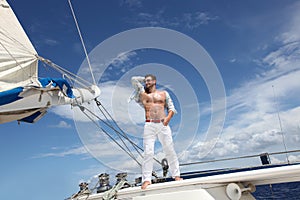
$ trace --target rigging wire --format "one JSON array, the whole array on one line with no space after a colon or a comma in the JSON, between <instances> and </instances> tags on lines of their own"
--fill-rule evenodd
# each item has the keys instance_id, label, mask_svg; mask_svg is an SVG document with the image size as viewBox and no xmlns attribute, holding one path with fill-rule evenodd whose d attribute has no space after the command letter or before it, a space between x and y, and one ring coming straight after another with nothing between
<instances>
[{"instance_id":1,"label":"rigging wire","mask_svg":"<svg viewBox=\"0 0 300 200\"><path fill-rule=\"evenodd\" d=\"M68 77L68 78L74 82L78 83L78 84L87 89L89 89L88 85L93 85L90 82L71 72L63 68L49 60L44 58L40 56L37 56L39 60L56 70L63 75Z\"/></svg>"},{"instance_id":2,"label":"rigging wire","mask_svg":"<svg viewBox=\"0 0 300 200\"><path fill-rule=\"evenodd\" d=\"M274 102L276 105L275 104L277 111L277 115L278 119L281 132L282 140L285 150L285 152L287 152L287 149L284 136L282 125L281 120L279 113L279 107L275 93L275 90L273 85L272 85L274 97ZM288 164L289 162L288 155L287 153L285 154Z\"/></svg>"},{"instance_id":3,"label":"rigging wire","mask_svg":"<svg viewBox=\"0 0 300 200\"><path fill-rule=\"evenodd\" d=\"M37 53L35 52L33 53L31 49L28 48L22 43L15 38L11 36L10 35L8 32L2 29L1 31L0 29L0 33L3 34L1 35L7 38L13 42L15 46L15 44L20 45L18 46L23 48L22 49L23 50L27 52L29 54L35 55ZM30 44L32 45L31 42ZM21 49L21 48L18 48L20 49ZM27 38L27 35L26 36Z\"/></svg>"},{"instance_id":4,"label":"rigging wire","mask_svg":"<svg viewBox=\"0 0 300 200\"><path fill-rule=\"evenodd\" d=\"M75 82L87 89L89 89L88 86L92 85L90 82L80 77L61 67L49 60L42 57L37 54L35 50L34 51L34 52L29 48L12 36L5 31L0 29L0 34L10 40L12 44L10 45L18 46L19 50L22 50L24 54L25 52L33 56L32 60L35 58L51 67L56 70L60 73L66 76L68 76L68 78L74 82ZM8 54L23 71L29 78L33 78L31 74L25 70L25 68L17 59L0 40L0 44L3 48Z\"/></svg>"},{"instance_id":5,"label":"rigging wire","mask_svg":"<svg viewBox=\"0 0 300 200\"><path fill-rule=\"evenodd\" d=\"M129 154L133 156L130 156L135 158L134 156L128 147L120 137L121 136L125 138L127 138L123 135L117 130L109 123L103 120L95 114L89 110L89 109L85 107L85 109L95 117L98 119L107 126L117 133L118 136L121 140L124 145L128 151L128 155ZM129 139L127 140L130 141L131 144L135 144ZM106 115L105 118L107 119ZM103 130L102 128L101 130Z\"/></svg>"},{"instance_id":6,"label":"rigging wire","mask_svg":"<svg viewBox=\"0 0 300 200\"><path fill-rule=\"evenodd\" d=\"M24 45L24 43L23 43L18 40L11 34L4 29L0 29L0 35L6 38L10 41L12 41L8 44L16 48L17 46L19 50L22 50L22 53L32 55L32 60L37 59L45 63L56 70L64 76L68 78L73 81L73 86L75 81L77 83L81 86L89 90L90 90L89 86L92 85L90 82L70 72L48 60L40 56L36 53L36 51L33 46L32 47L32 49L29 47ZM31 75L29 71L27 70L26 70L22 63L17 60L18 58L13 55L6 46L8 45L6 43L5 46L1 40L0 42L0 46L4 47L3 48L8 54L15 62L17 66L21 68L22 71L23 69L24 74L30 78L38 78ZM90 62L84 43L79 27L78 23L76 19L74 11L71 4L70 0L69 0L69 4L75 21L84 50L89 66L93 81L93 84L96 85L95 79L92 70ZM30 45L31 44L29 40Z\"/></svg>"},{"instance_id":7,"label":"rigging wire","mask_svg":"<svg viewBox=\"0 0 300 200\"><path fill-rule=\"evenodd\" d=\"M101 106L110 118L121 132L122 133L118 132L118 133L126 139L133 147L139 155L143 158L143 156L140 152L139 150L143 151L143 148L142 148L136 144L131 140L130 140L128 136L119 126L115 120L105 108L97 99L95 99L99 109L103 115L104 115L107 120L109 120L105 115L102 110L101 110L99 106ZM159 164L161 164L161 162L157 159L153 157L154 160Z\"/></svg>"},{"instance_id":8,"label":"rigging wire","mask_svg":"<svg viewBox=\"0 0 300 200\"><path fill-rule=\"evenodd\" d=\"M85 107L81 105L78 105L80 109L84 114L85 115L101 130L116 144L126 153L140 166L141 166L141 163L133 156L132 152L128 151L114 138L103 128L90 116L84 111L86 110L90 112L90 113L99 119L99 117L97 116L88 109ZM102 119L101 121L105 123Z\"/></svg>"},{"instance_id":9,"label":"rigging wire","mask_svg":"<svg viewBox=\"0 0 300 200\"><path fill-rule=\"evenodd\" d=\"M84 42L79 26L79 25L76 18L71 2L71 0L68 0L69 4L72 14L77 30L82 44L84 52L85 53L88 64L92 78L94 86L95 85L97 85L95 80L91 65L90 60L88 56L86 48Z\"/></svg>"},{"instance_id":10,"label":"rigging wire","mask_svg":"<svg viewBox=\"0 0 300 200\"><path fill-rule=\"evenodd\" d=\"M139 150L143 151L143 149L131 141L125 132L121 129L117 123L110 114L101 103L101 102L96 99L95 100L98 108L106 119L108 120L108 119L104 113L101 109L100 107L100 105L107 114L116 126L121 132L125 137L133 146L137 153L142 157L143 157Z\"/></svg>"},{"instance_id":11,"label":"rigging wire","mask_svg":"<svg viewBox=\"0 0 300 200\"><path fill-rule=\"evenodd\" d=\"M120 132L113 128L117 134L117 135L122 142L123 144L131 155L133 155L131 151L124 141L121 137L122 136L129 141L131 141L127 136L127 134L122 135ZM108 122L109 120L102 110L101 111L100 107L98 107L100 111L105 117ZM140 156L141 156L140 152L138 151L137 151ZM111 125L110 123L111 127L114 127Z\"/></svg>"},{"instance_id":12,"label":"rigging wire","mask_svg":"<svg viewBox=\"0 0 300 200\"><path fill-rule=\"evenodd\" d=\"M113 128L114 131L119 134L127 140L133 147L139 155L143 158L143 156L139 151L139 150L144 151L143 148L142 148L135 143L131 140L130 139L127 134L123 131L116 121L111 115L105 108L101 103L101 102L96 99L95 100L97 105L100 111L105 118L109 121L109 120L106 115L102 110L101 111L100 105L107 114L110 118L110 120L114 122L114 123L121 132L121 133ZM152 158L159 164L161 164L161 162L155 158ZM100 119L98 119L104 122L100 117ZM110 123L111 127L114 127L111 125Z\"/></svg>"},{"instance_id":13,"label":"rigging wire","mask_svg":"<svg viewBox=\"0 0 300 200\"><path fill-rule=\"evenodd\" d=\"M45 63L56 70L60 73L64 75L64 74L68 74L68 78L78 83L82 86L88 89L88 86L92 85L91 83L84 79L70 72L48 60L38 55L33 47L34 52L13 36L6 31L7 30L0 29L0 34L8 40L11 41L11 45L17 46L20 51L21 49L23 53L29 54L33 56L32 60L33 59L36 58L41 61ZM0 44L3 48L8 54L23 71L29 78L32 78L32 75L24 69L26 68L21 64L17 59L0 40ZM88 62L94 83L96 86L94 76L92 72L91 67L87 53L84 45L83 40L80 33L80 38L81 38L84 49ZM75 21L78 28L79 34L80 32L79 27L77 21ZM72 7L71 6L72 12L74 14ZM81 81L79 81L75 79L79 79Z\"/></svg>"},{"instance_id":14,"label":"rigging wire","mask_svg":"<svg viewBox=\"0 0 300 200\"><path fill-rule=\"evenodd\" d=\"M17 58L13 56L13 54L8 50L4 44L0 41L0 43L3 48L8 54L15 62L21 69L29 78L32 78L32 75L28 72L26 72L26 71L20 62L18 62ZM26 52L30 54L34 56L36 55L34 54L27 48L23 45L17 40L14 38L10 37L7 35L5 35L0 29L0 33L4 36L11 40L15 45L16 43L22 46Z\"/></svg>"},{"instance_id":15,"label":"rigging wire","mask_svg":"<svg viewBox=\"0 0 300 200\"><path fill-rule=\"evenodd\" d=\"M110 134L109 137L115 142L116 142L119 147L124 151L134 160L141 166L141 165L137 160L129 148L126 144L123 139L124 139L129 142L138 154L143 158L143 156L140 151L143 151L143 149L132 141L128 136L118 125L115 120L109 113L101 103L96 99L95 100L98 108L104 117L105 117L106 121L102 119L88 108L81 105L79 105L81 111L86 115L88 115L88 118L101 130L107 135L109 134L109 133L96 123L85 111L86 111L91 115L96 118L105 125L109 128L116 133L126 148L122 147ZM152 158L159 164L161 164L161 162L155 158ZM112 121L119 130L118 131L110 121ZM103 110L99 107L102 106ZM108 114L109 118L107 116Z\"/></svg>"}]
</instances>

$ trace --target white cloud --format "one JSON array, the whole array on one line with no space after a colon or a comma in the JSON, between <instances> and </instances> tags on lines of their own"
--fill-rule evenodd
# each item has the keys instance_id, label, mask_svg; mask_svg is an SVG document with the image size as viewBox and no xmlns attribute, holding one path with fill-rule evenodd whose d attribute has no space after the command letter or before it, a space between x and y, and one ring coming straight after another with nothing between
<instances>
[{"instance_id":1,"label":"white cloud","mask_svg":"<svg viewBox=\"0 0 300 200\"><path fill-rule=\"evenodd\" d=\"M101 94L99 98L98 98L101 103L105 108L118 123L122 126L124 125L126 129L130 129L131 131L136 130L136 126L133 130L131 125L136 125L144 122L144 110L136 103L134 101L128 102L129 98L133 91L132 87L128 85L124 85L120 82L110 81L101 84L100 89L101 87ZM51 109L51 111L60 116L64 118L73 119L79 122L86 122L90 121L81 111L78 107L72 107L68 105L66 106L58 106ZM91 102L90 104L83 104L83 105L98 115L101 119L105 119L102 114L97 108L95 103Z\"/></svg>"},{"instance_id":2,"label":"white cloud","mask_svg":"<svg viewBox=\"0 0 300 200\"><path fill-rule=\"evenodd\" d=\"M290 61L294 68L285 68L281 66L285 63L279 62L272 65L268 71L254 79L244 83L242 86L231 91L227 97L227 105L228 105L226 126L223 131L221 138L213 138L206 141L198 140L188 149L183 149L179 154L182 163L199 160L206 156L206 159L213 159L223 157L231 157L235 155L241 155L258 154L264 152L283 151L282 137L277 115L277 102L288 147L297 147L297 143L300 139L299 133L300 115L299 99L298 95L300 91L298 77L300 77L300 71L294 69L298 66L298 60L296 59ZM122 128L134 135L142 133L142 127L135 125L143 123L144 113L143 109L134 102L126 102L132 92L132 87L121 83L122 81L115 82L111 81L101 84L102 93L99 99L116 120ZM56 108L55 113L68 118L72 118L70 107L65 107L60 109ZM277 59L279 56L269 56L276 51L267 54L268 62L272 64L272 59ZM205 149L215 147L211 150L209 155L203 155L201 149ZM210 111L209 106L202 105L203 108L207 107L207 110L201 110L202 114L208 114ZM132 167L131 160L123 160L122 163L126 163L127 168ZM105 163L113 163L114 166L119 164L117 161L106 160ZM106 152L104 148L101 151L95 150L94 156L101 155L97 153ZM281 51L280 55L284 57L283 47L277 51ZM175 141L176 145L185 141ZM103 147L109 149L112 147L108 145ZM275 71L274 68L283 69ZM85 121L78 118L75 120ZM276 95L274 100L274 91ZM76 114L76 117L80 116Z\"/></svg>"},{"instance_id":3,"label":"white cloud","mask_svg":"<svg viewBox=\"0 0 300 200\"><path fill-rule=\"evenodd\" d=\"M65 121L61 120L58 124L54 125L49 126L51 127L60 128L71 128L72 126Z\"/></svg>"},{"instance_id":4,"label":"white cloud","mask_svg":"<svg viewBox=\"0 0 300 200\"><path fill-rule=\"evenodd\" d=\"M300 18L299 10L300 6L300 4L299 2L295 2L289 9L290 9L288 13L289 17L289 21L286 22L286 24L285 31L280 35L276 38L286 44L295 42L299 42L300 38L299 32L300 32L299 22Z\"/></svg>"},{"instance_id":5,"label":"white cloud","mask_svg":"<svg viewBox=\"0 0 300 200\"><path fill-rule=\"evenodd\" d=\"M108 65L112 65L118 68L119 67L124 67L125 62L127 64L129 63L131 58L136 56L137 55L136 52L132 51L130 52L122 52L118 54L116 58L114 58L110 61Z\"/></svg>"},{"instance_id":6,"label":"white cloud","mask_svg":"<svg viewBox=\"0 0 300 200\"><path fill-rule=\"evenodd\" d=\"M206 158L214 159L225 156L230 157L233 155L244 155L255 154L267 151L284 151L284 146L277 111L277 104L278 102L279 114L281 119L285 141L290 148L297 148L297 143L299 142L300 132L298 127L300 119L300 110L299 97L296 96L300 91L300 87L298 83L298 77L300 77L300 71L292 73L288 73L271 80L265 79L255 79L234 90L227 98L227 103L228 107L226 124L221 137L214 148ZM200 154L203 150L213 146L215 141L213 139L208 141L201 141L188 150L189 157L185 156L186 160L198 160L207 155ZM274 93L272 89L273 84L279 86L276 87L277 101L274 102ZM186 150L184 155L187 155Z\"/></svg>"},{"instance_id":7,"label":"white cloud","mask_svg":"<svg viewBox=\"0 0 300 200\"><path fill-rule=\"evenodd\" d=\"M263 152L269 152L284 151L286 144L288 150L299 148L300 128L299 129L300 117L300 96L299 98L300 88L299 80L300 74L300 46L299 27L296 21L299 21L300 16L299 12L295 12L285 32L276 38L277 42L280 38L282 46L263 57L261 64L265 66L265 72L257 74L256 78L247 81L239 87L228 92L227 101L227 114L225 127L220 138L215 138L208 140L202 140L195 142L191 148L185 150L180 153L182 162L190 162L205 159L214 159L244 155L259 154ZM284 158L273 157L273 162L279 162L284 160ZM203 154L204 150L213 147L209 155ZM207 105L208 109L201 111L205 114L210 112L209 103ZM300 156L290 156L292 160L297 160ZM280 121L282 125L282 131L280 125Z\"/></svg>"},{"instance_id":8,"label":"white cloud","mask_svg":"<svg viewBox=\"0 0 300 200\"><path fill-rule=\"evenodd\" d=\"M163 18L164 10L165 9L160 9L159 11L154 14L142 12L140 13L138 13L138 15L131 19L127 19L128 22L136 24L142 26L161 26L166 25L171 23L169 21L168 23L164 17Z\"/></svg>"},{"instance_id":9,"label":"white cloud","mask_svg":"<svg viewBox=\"0 0 300 200\"><path fill-rule=\"evenodd\" d=\"M97 83L102 82L109 81L113 78L118 77L122 75L128 71L132 66L136 58L137 59L138 59L136 51L121 52L116 55L107 55L100 57L97 55L99 54L103 55L99 51L100 48L96 47L90 54L89 52L90 61L94 77ZM86 60L85 59L76 75L87 81L91 83L93 82L90 69ZM81 85L77 84L75 85L78 87L82 87Z\"/></svg>"},{"instance_id":10,"label":"white cloud","mask_svg":"<svg viewBox=\"0 0 300 200\"><path fill-rule=\"evenodd\" d=\"M270 155L270 160L272 164L277 164L286 163L288 158L288 161L291 163L299 162L300 160L300 155L291 155L289 152L288 154L284 154L277 156L279 155Z\"/></svg>"},{"instance_id":11,"label":"white cloud","mask_svg":"<svg viewBox=\"0 0 300 200\"><path fill-rule=\"evenodd\" d=\"M230 63L234 63L238 60L235 58L233 58L229 60Z\"/></svg>"},{"instance_id":12,"label":"white cloud","mask_svg":"<svg viewBox=\"0 0 300 200\"><path fill-rule=\"evenodd\" d=\"M121 7L122 6L124 5L129 7L130 8L138 8L142 7L142 1L140 0L121 0L120 3Z\"/></svg>"},{"instance_id":13,"label":"white cloud","mask_svg":"<svg viewBox=\"0 0 300 200\"><path fill-rule=\"evenodd\" d=\"M299 162L300 160L300 155L294 156L295 155L292 155L288 156L290 162Z\"/></svg>"},{"instance_id":14,"label":"white cloud","mask_svg":"<svg viewBox=\"0 0 300 200\"><path fill-rule=\"evenodd\" d=\"M138 15L133 18L127 19L127 22L136 24L142 26L156 26L167 27L171 27L175 28L182 27L186 28L190 30L194 30L202 25L206 25L210 23L211 22L218 20L220 18L217 16L212 16L210 13L197 11L195 12L188 13L184 13L179 16L173 17L166 17L165 14L165 9L161 9L155 13L146 13L144 12L138 13Z\"/></svg>"},{"instance_id":15,"label":"white cloud","mask_svg":"<svg viewBox=\"0 0 300 200\"><path fill-rule=\"evenodd\" d=\"M184 13L182 18L179 19L180 23L181 24L182 24L189 29L193 30L194 29L199 27L199 26L208 24L209 22L217 20L219 18L216 16L212 16L208 13L204 12L200 12L198 11L194 13ZM180 20L181 19L183 20Z\"/></svg>"},{"instance_id":16,"label":"white cloud","mask_svg":"<svg viewBox=\"0 0 300 200\"><path fill-rule=\"evenodd\" d=\"M58 41L51 39L45 39L45 43L50 46L56 46L60 43Z\"/></svg>"},{"instance_id":17,"label":"white cloud","mask_svg":"<svg viewBox=\"0 0 300 200\"><path fill-rule=\"evenodd\" d=\"M300 72L299 68L300 62L299 56L300 52L298 33L298 26L296 22L300 14L295 14L295 16L284 33L276 38L277 40L281 39L282 46L266 55L260 63L266 67L263 73L257 74L256 78L249 80L240 86L228 92L227 101L228 106L226 124L221 138L211 138L208 140L200 140L196 138L192 146L187 149L183 149L180 153L182 162L199 160L206 156L206 159L213 159L223 157L230 157L242 155L258 154L264 152L284 151L283 137L279 124L277 109L278 108L283 128L284 139L289 149L297 148L300 140L300 106L299 99L300 87L299 82ZM101 101L121 126L133 133L141 133L142 127L132 126L143 122L143 110L137 106L134 102L128 104L127 100L132 91L131 87L124 85L120 82L111 82L106 82L101 85L102 92ZM159 17L163 16L163 10L154 15L147 13L140 13L140 22L154 24L170 23ZM122 60L127 62L128 56L121 54L119 56L120 61L114 62L110 59L109 63L114 63L118 66L122 66ZM198 22L191 21L191 27L196 27L201 24L200 20L206 17L198 13ZM207 115L210 111L210 104L201 106L208 109L201 110L202 114ZM201 149L205 149L213 147L209 155L203 155ZM56 111L63 116L70 117L69 112L61 111ZM197 18L196 14L187 15L186 20ZM274 162L279 162L279 158L272 158ZM182 144L182 141L175 141L176 145ZM131 164L126 162L126 166L130 168ZM297 156L290 159L298 159ZM177 22L172 25L177 25Z\"/></svg>"},{"instance_id":18,"label":"white cloud","mask_svg":"<svg viewBox=\"0 0 300 200\"><path fill-rule=\"evenodd\" d=\"M73 117L72 107L69 105L61 105L59 106L51 107L51 109L49 111L54 113L64 118L70 119L74 118Z\"/></svg>"},{"instance_id":19,"label":"white cloud","mask_svg":"<svg viewBox=\"0 0 300 200\"><path fill-rule=\"evenodd\" d=\"M88 156L88 153L86 149L82 146L78 147L67 148L63 149L55 147L52 148L52 152L48 153L39 154L39 155L32 157L34 158L38 158L55 157L64 157L74 155L81 155Z\"/></svg>"},{"instance_id":20,"label":"white cloud","mask_svg":"<svg viewBox=\"0 0 300 200\"><path fill-rule=\"evenodd\" d=\"M271 67L274 67L267 71L262 75L265 77L270 77L277 76L290 71L295 70L299 70L299 66L300 62L298 57L299 57L300 52L299 41L296 42L289 43L285 44L285 42L282 47L281 47L275 51L272 52L263 59L263 64L264 64Z\"/></svg>"},{"instance_id":21,"label":"white cloud","mask_svg":"<svg viewBox=\"0 0 300 200\"><path fill-rule=\"evenodd\" d=\"M75 155L79 156L83 156L83 159L92 158L89 153L92 151L94 155L94 157L98 158L100 157L109 158L115 156L119 156L123 155L123 152L119 151L111 151L112 144L104 142L100 143L96 143L92 144L90 143L87 145L64 148L60 147L54 147L50 148L51 152L45 153L40 154L33 157L34 158L58 157L63 157Z\"/></svg>"}]
</instances>

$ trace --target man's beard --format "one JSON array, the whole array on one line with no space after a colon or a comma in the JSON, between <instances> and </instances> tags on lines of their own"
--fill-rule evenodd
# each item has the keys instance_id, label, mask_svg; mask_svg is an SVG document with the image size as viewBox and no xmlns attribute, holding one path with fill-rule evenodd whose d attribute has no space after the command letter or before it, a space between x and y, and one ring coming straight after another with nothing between
<instances>
[{"instance_id":1,"label":"man's beard","mask_svg":"<svg viewBox=\"0 0 300 200\"><path fill-rule=\"evenodd\" d=\"M148 86L145 86L145 91L146 93L150 93L150 91L155 85L156 84L152 84Z\"/></svg>"}]
</instances>

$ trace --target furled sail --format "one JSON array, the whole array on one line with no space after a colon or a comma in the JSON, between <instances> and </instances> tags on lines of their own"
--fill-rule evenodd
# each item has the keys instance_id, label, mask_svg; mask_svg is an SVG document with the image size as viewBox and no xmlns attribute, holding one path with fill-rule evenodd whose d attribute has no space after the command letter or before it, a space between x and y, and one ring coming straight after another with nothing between
<instances>
[{"instance_id":1,"label":"furled sail","mask_svg":"<svg viewBox=\"0 0 300 200\"><path fill-rule=\"evenodd\" d=\"M0 92L21 86L29 84L38 84L37 77L37 68L38 62L37 53L19 22L13 11L9 5L5 0L0 0Z\"/></svg>"},{"instance_id":2,"label":"furled sail","mask_svg":"<svg viewBox=\"0 0 300 200\"><path fill-rule=\"evenodd\" d=\"M95 85L85 86L85 88L72 88L66 80L62 78L42 78L38 77L38 62L42 61L53 66L58 66L53 63L39 56L33 46L22 27L10 6L5 0L0 0L0 124L11 121L17 120L31 123L36 121L44 115L49 107L56 105L71 104L75 106L84 102L92 100L100 95L100 89Z\"/></svg>"}]
</instances>

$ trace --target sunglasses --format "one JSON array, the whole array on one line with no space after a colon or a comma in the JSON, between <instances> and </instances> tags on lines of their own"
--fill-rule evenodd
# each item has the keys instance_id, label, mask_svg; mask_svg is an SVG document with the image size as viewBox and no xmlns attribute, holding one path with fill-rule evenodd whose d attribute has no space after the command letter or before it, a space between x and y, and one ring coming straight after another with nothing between
<instances>
[{"instance_id":1,"label":"sunglasses","mask_svg":"<svg viewBox=\"0 0 300 200\"><path fill-rule=\"evenodd\" d=\"M150 79L145 79L144 82L148 82L152 81L151 77Z\"/></svg>"}]
</instances>

